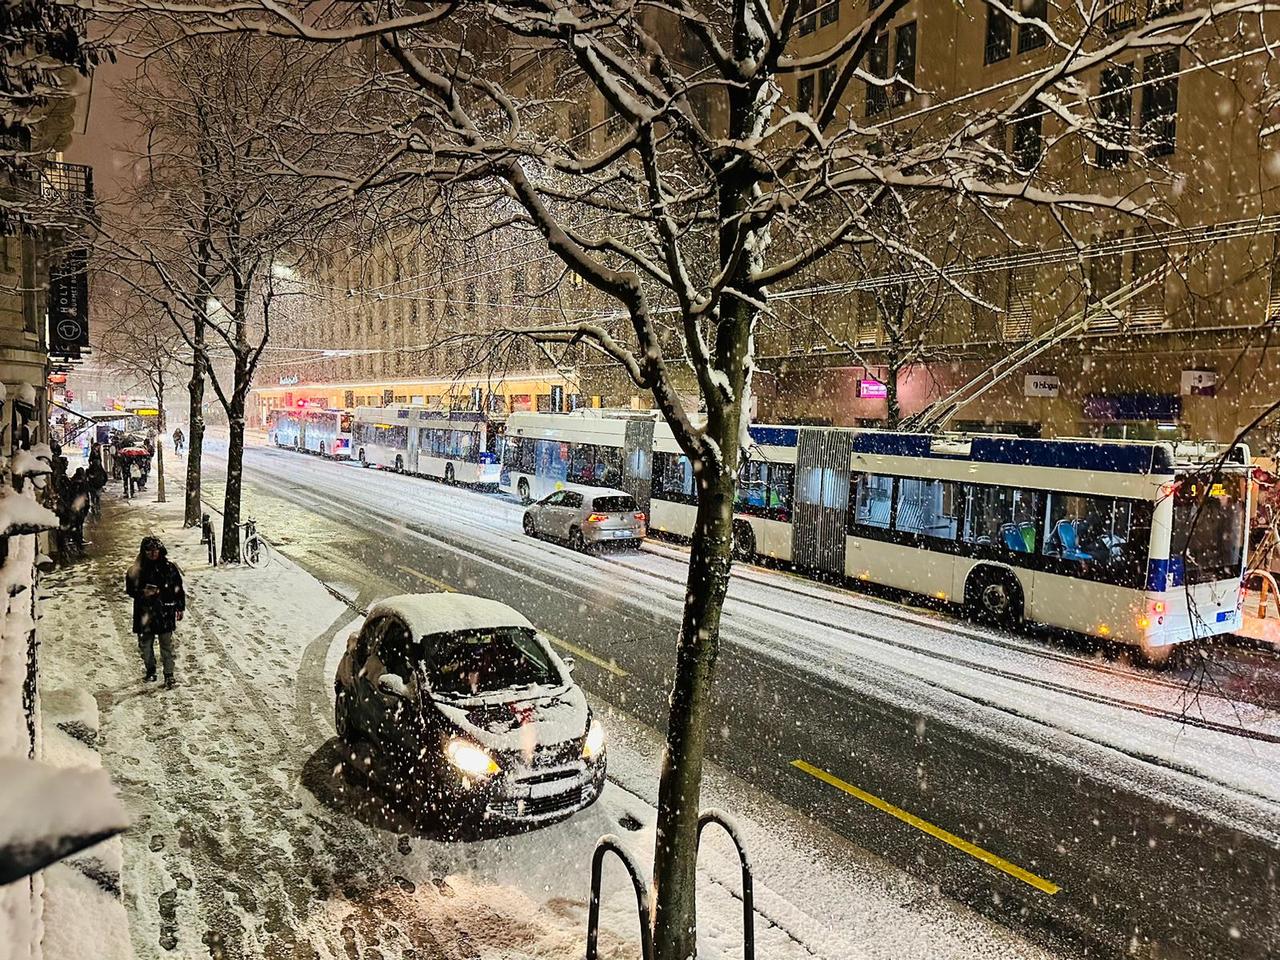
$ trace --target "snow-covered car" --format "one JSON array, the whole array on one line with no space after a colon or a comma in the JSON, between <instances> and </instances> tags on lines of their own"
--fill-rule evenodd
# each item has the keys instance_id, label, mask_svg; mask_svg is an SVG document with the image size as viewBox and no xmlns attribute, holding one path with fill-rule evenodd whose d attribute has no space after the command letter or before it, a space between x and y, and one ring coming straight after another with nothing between
<instances>
[{"instance_id":1,"label":"snow-covered car","mask_svg":"<svg viewBox=\"0 0 1280 960\"><path fill-rule=\"evenodd\" d=\"M639 547L646 534L647 518L630 494L617 489L571 486L555 491L527 508L523 518L523 531L530 536L548 536L567 541L574 549L585 550L590 546L611 543Z\"/></svg>"},{"instance_id":2,"label":"snow-covered car","mask_svg":"<svg viewBox=\"0 0 1280 960\"><path fill-rule=\"evenodd\" d=\"M397 596L373 606L360 630L351 635L336 674L335 724L344 741L365 746L373 778L387 786L419 823L495 821L514 824L540 824L562 819L594 803L603 789L606 772L605 734L571 675L571 665L560 658L523 615L499 602L469 595L440 593Z\"/></svg>"}]
</instances>

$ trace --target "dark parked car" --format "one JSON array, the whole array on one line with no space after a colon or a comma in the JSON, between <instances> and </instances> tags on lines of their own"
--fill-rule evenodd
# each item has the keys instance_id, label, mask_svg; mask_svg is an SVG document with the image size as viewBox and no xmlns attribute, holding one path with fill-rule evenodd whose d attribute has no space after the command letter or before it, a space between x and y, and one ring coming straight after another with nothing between
<instances>
[{"instance_id":1,"label":"dark parked car","mask_svg":"<svg viewBox=\"0 0 1280 960\"><path fill-rule=\"evenodd\" d=\"M335 721L339 735L349 743L364 742L375 779L387 785L418 822L541 824L564 818L594 803L603 788L606 771L604 732L564 663L521 614L500 602L472 596L442 593L393 597L374 606L360 631L351 635L336 673Z\"/></svg>"}]
</instances>

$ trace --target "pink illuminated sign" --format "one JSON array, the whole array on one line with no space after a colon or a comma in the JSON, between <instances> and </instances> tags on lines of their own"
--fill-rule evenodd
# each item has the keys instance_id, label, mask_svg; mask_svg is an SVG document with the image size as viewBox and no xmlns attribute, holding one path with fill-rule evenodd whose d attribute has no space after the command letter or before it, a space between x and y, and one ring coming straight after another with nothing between
<instances>
[{"instance_id":1,"label":"pink illuminated sign","mask_svg":"<svg viewBox=\"0 0 1280 960\"><path fill-rule=\"evenodd\" d=\"M871 379L860 379L858 382L858 397L865 399L883 399L887 397L887 388L885 384L877 380Z\"/></svg>"}]
</instances>

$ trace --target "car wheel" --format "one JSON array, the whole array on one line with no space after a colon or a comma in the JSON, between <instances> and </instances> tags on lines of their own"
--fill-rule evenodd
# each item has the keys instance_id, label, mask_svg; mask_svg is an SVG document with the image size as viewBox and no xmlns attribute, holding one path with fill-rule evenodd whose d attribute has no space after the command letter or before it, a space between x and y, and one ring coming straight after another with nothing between
<instances>
[{"instance_id":1,"label":"car wheel","mask_svg":"<svg viewBox=\"0 0 1280 960\"><path fill-rule=\"evenodd\" d=\"M521 478L518 484L518 494L521 502L527 504L531 502L530 489L527 479Z\"/></svg>"},{"instance_id":2,"label":"car wheel","mask_svg":"<svg viewBox=\"0 0 1280 960\"><path fill-rule=\"evenodd\" d=\"M750 524L741 520L735 520L733 526L733 534L732 555L735 562L749 562L754 558L756 551L755 536Z\"/></svg>"},{"instance_id":3,"label":"car wheel","mask_svg":"<svg viewBox=\"0 0 1280 960\"><path fill-rule=\"evenodd\" d=\"M445 483L452 486L455 482L455 476L453 464L451 463L446 464L444 479Z\"/></svg>"},{"instance_id":4,"label":"car wheel","mask_svg":"<svg viewBox=\"0 0 1280 960\"><path fill-rule=\"evenodd\" d=\"M574 550L580 552L587 552L587 544L582 532L579 528L574 528L570 533L569 545Z\"/></svg>"},{"instance_id":5,"label":"car wheel","mask_svg":"<svg viewBox=\"0 0 1280 960\"><path fill-rule=\"evenodd\" d=\"M531 515L526 513L523 518L522 524L525 535L532 537L536 535L535 523Z\"/></svg>"},{"instance_id":6,"label":"car wheel","mask_svg":"<svg viewBox=\"0 0 1280 960\"><path fill-rule=\"evenodd\" d=\"M1004 626L1014 626L1023 619L1023 599L1021 587L1014 575L1006 570L987 568L979 568L970 575L965 587L965 606L971 618L980 622Z\"/></svg>"},{"instance_id":7,"label":"car wheel","mask_svg":"<svg viewBox=\"0 0 1280 960\"><path fill-rule=\"evenodd\" d=\"M362 467L368 468L369 464L366 458L365 450L361 448L358 454L358 459Z\"/></svg>"}]
</instances>

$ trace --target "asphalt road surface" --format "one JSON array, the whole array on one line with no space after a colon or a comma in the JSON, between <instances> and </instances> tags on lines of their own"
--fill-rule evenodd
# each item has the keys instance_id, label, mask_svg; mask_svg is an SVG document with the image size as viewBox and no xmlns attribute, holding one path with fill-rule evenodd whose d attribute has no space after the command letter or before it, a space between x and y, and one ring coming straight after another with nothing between
<instances>
[{"instance_id":1,"label":"asphalt road surface","mask_svg":"<svg viewBox=\"0 0 1280 960\"><path fill-rule=\"evenodd\" d=\"M1244 830L1226 818L1196 811L1194 802L1159 799L1158 792L1064 759L1042 742L984 735L970 724L944 722L870 683L860 690L833 679L822 660L781 659L740 638L762 629L742 609L726 611L710 752L717 761L773 796L965 903L1062 953L1091 957L1248 958L1280 955L1280 817L1272 809ZM580 557L551 542L536 552L510 547L519 522L506 534L458 523L460 497L477 516L512 512L501 495L465 492L415 478L389 476L273 449L250 447L245 460L246 509L269 541L359 606L394 593L455 589L499 598L519 608L577 659L577 677L588 690L647 723L662 727L679 607L655 601L644 570L636 573L625 557ZM220 506L222 458L215 441L206 453L206 501ZM598 575L616 568L616 588Z\"/></svg>"}]
</instances>

